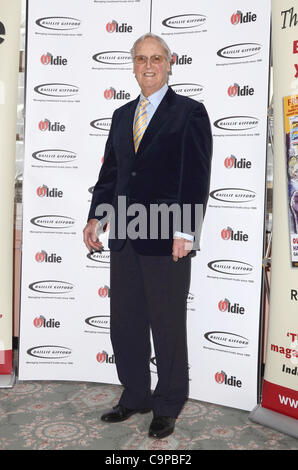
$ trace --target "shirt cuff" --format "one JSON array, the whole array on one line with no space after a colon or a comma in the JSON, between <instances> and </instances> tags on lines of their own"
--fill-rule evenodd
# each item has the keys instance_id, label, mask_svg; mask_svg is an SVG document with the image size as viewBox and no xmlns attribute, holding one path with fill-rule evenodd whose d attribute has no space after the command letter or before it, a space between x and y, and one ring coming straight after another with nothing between
<instances>
[{"instance_id":1,"label":"shirt cuff","mask_svg":"<svg viewBox=\"0 0 298 470\"><path fill-rule=\"evenodd\" d=\"M186 239L193 242L194 238L192 235L183 233L181 232L176 231L174 234L174 238L182 238Z\"/></svg>"}]
</instances>

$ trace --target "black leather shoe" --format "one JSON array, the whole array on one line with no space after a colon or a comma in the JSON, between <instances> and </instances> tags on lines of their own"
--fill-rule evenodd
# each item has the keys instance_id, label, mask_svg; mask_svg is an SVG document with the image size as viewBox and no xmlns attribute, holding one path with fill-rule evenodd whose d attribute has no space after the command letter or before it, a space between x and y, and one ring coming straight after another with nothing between
<instances>
[{"instance_id":1,"label":"black leather shoe","mask_svg":"<svg viewBox=\"0 0 298 470\"><path fill-rule=\"evenodd\" d=\"M155 416L152 421L149 430L149 437L160 439L168 436L173 433L175 426L175 424L176 418L164 416Z\"/></svg>"},{"instance_id":2,"label":"black leather shoe","mask_svg":"<svg viewBox=\"0 0 298 470\"><path fill-rule=\"evenodd\" d=\"M127 420L128 418L134 414L139 413L143 414L147 413L151 411L151 409L131 409L127 408L120 404L119 404L115 406L109 411L101 416L101 420L105 422L111 423L115 423Z\"/></svg>"}]
</instances>

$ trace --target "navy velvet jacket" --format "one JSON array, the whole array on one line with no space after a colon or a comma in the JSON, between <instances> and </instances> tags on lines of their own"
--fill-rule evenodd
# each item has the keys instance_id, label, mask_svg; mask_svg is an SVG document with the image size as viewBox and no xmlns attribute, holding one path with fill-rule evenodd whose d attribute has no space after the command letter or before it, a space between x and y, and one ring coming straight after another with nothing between
<instances>
[{"instance_id":1,"label":"navy velvet jacket","mask_svg":"<svg viewBox=\"0 0 298 470\"><path fill-rule=\"evenodd\" d=\"M195 204L202 204L205 210L208 199L212 150L212 136L208 115L203 104L189 98L176 94L170 87L152 118L144 134L136 155L133 142L133 120L139 98L122 106L114 112L110 131L105 150L104 161L100 171L98 180L94 188L88 219L94 218L101 219L96 213L96 209L99 204L107 203L113 205L116 215L115 228L116 238L109 240L109 248L116 251L121 249L125 240L118 237L118 215L123 218L126 214L118 214L118 196L125 196L127 207L135 203L142 203L148 210L147 239L137 238L131 242L138 253L146 255L171 255L173 240L173 221L171 221L169 238L161 239L159 226L157 239L150 239L150 221L149 208L150 204L165 204L169 206L174 203L181 205L190 204L193 211ZM192 232L199 236L200 227L195 226L192 219ZM133 219L125 217L125 225ZM180 231L185 232L182 226Z\"/></svg>"}]
</instances>

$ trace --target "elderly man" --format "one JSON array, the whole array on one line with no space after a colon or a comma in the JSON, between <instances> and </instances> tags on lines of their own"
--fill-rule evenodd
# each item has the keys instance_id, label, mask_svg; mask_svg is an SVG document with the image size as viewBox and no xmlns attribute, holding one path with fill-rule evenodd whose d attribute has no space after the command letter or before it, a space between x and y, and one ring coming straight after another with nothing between
<instances>
[{"instance_id":1,"label":"elderly man","mask_svg":"<svg viewBox=\"0 0 298 470\"><path fill-rule=\"evenodd\" d=\"M196 206L205 209L209 190L212 139L209 120L204 106L195 100L176 94L167 84L172 58L170 51L164 40L155 35L148 33L137 40L132 48L133 70L142 92L138 98L116 110L113 115L111 128L105 150L104 161L94 190L87 224L84 230L84 241L89 250L100 250L102 245L98 238L98 224L104 225L104 216L100 208L110 204L114 211L113 228L110 233L109 246L111 253L111 337L119 380L124 388L120 401L114 408L102 416L103 421L113 423L123 421L136 413L145 413L153 410L153 418L149 430L149 437L164 438L173 432L176 420L188 395L188 369L186 331L186 302L190 281L192 242L197 249L200 229L196 220ZM169 219L169 233L166 237L161 227L163 222L162 217L153 222L150 218L150 210L153 205L162 205L168 208L174 204L182 210L188 205L191 221L188 229L175 223L176 215ZM120 235L133 219L132 214L136 203L146 209L147 218L139 219L137 224L140 236ZM158 383L152 395L149 369L151 353L150 328L152 332L157 367ZM126 201L128 209L125 215L121 198Z\"/></svg>"}]
</instances>

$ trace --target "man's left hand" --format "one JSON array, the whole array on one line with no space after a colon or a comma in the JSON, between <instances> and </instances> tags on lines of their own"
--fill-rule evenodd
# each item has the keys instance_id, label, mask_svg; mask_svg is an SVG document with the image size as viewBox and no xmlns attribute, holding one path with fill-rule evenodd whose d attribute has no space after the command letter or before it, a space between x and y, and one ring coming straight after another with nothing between
<instances>
[{"instance_id":1,"label":"man's left hand","mask_svg":"<svg viewBox=\"0 0 298 470\"><path fill-rule=\"evenodd\" d=\"M183 258L183 257L188 255L188 253L192 250L193 244L194 243L186 239L180 238L175 238L173 242L173 246L172 251L173 259L176 263L177 262L179 258Z\"/></svg>"}]
</instances>

